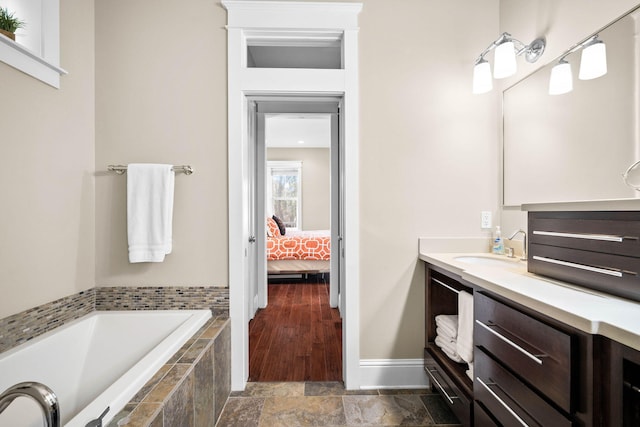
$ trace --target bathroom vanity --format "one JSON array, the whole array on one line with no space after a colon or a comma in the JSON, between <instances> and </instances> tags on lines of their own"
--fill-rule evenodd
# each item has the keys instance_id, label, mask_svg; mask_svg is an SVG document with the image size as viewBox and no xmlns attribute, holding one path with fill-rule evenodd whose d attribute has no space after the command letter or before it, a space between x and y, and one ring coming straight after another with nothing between
<instances>
[{"instance_id":1,"label":"bathroom vanity","mask_svg":"<svg viewBox=\"0 0 640 427\"><path fill-rule=\"evenodd\" d=\"M420 253L420 258L426 262L425 315L425 369L433 388L440 393L464 426L640 426L640 301L637 284L640 259L639 233L640 215L636 212L529 212L529 233L531 240L528 267L526 262L490 254L446 253ZM464 373L468 366L450 360L435 344L435 316L442 314L457 314L457 293L460 289L474 294L474 364L473 381Z\"/></svg>"}]
</instances>

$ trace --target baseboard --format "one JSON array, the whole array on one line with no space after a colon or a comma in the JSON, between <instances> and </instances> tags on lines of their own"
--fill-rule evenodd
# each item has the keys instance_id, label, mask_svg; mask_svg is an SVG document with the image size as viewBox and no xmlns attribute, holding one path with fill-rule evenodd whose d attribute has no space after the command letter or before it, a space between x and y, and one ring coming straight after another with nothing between
<instances>
[{"instance_id":1,"label":"baseboard","mask_svg":"<svg viewBox=\"0 0 640 427\"><path fill-rule=\"evenodd\" d=\"M424 368L424 363L423 359L360 359L360 389L412 389L429 387L429 383Z\"/></svg>"}]
</instances>

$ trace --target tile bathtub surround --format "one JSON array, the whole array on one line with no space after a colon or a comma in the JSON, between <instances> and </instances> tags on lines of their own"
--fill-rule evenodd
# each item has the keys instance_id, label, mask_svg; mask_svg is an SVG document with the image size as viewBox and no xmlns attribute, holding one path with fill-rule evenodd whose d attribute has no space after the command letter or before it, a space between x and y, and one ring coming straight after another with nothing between
<instances>
[{"instance_id":1,"label":"tile bathtub surround","mask_svg":"<svg viewBox=\"0 0 640 427\"><path fill-rule=\"evenodd\" d=\"M176 353L109 423L108 427L124 426L131 427L187 427L213 427L230 393L230 320L225 317L218 317L210 320Z\"/></svg>"},{"instance_id":2,"label":"tile bathtub surround","mask_svg":"<svg viewBox=\"0 0 640 427\"><path fill-rule=\"evenodd\" d=\"M94 311L97 291L93 288L61 299L32 308L0 320L0 353L15 347L38 336Z\"/></svg>"},{"instance_id":3,"label":"tile bathtub surround","mask_svg":"<svg viewBox=\"0 0 640 427\"><path fill-rule=\"evenodd\" d=\"M100 287L96 288L96 310L134 310L187 309L211 309L214 315L228 315L229 305L229 287L183 286L159 287Z\"/></svg>"},{"instance_id":4,"label":"tile bathtub surround","mask_svg":"<svg viewBox=\"0 0 640 427\"><path fill-rule=\"evenodd\" d=\"M322 426L429 426L448 427L459 426L458 421L447 406L440 395L427 389L419 390L369 390L347 391L340 382L290 382L286 383L248 383L244 392L232 392L216 427L229 427Z\"/></svg>"},{"instance_id":5,"label":"tile bathtub surround","mask_svg":"<svg viewBox=\"0 0 640 427\"><path fill-rule=\"evenodd\" d=\"M0 320L0 354L40 335L97 310L149 310L172 309L210 309L214 316L229 316L229 296L228 287L190 287L96 287L24 311Z\"/></svg>"}]
</instances>

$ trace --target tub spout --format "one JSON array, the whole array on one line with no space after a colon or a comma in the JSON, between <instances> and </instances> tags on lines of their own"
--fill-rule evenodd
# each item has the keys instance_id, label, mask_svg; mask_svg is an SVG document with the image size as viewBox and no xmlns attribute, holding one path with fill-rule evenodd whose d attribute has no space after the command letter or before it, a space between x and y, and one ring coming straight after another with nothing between
<instances>
[{"instance_id":1,"label":"tub spout","mask_svg":"<svg viewBox=\"0 0 640 427\"><path fill-rule=\"evenodd\" d=\"M58 401L57 397L53 391L43 384L36 382L24 382L15 385L4 391L0 396L0 414L12 403L14 399L20 396L25 396L33 398L39 404L43 410L45 422L47 427L60 427L60 414Z\"/></svg>"}]
</instances>

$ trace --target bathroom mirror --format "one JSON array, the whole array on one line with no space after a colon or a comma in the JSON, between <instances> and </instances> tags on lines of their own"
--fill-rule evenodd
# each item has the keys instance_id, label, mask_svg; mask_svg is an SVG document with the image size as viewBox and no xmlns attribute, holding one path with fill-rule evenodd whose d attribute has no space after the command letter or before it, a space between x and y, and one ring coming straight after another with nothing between
<instances>
[{"instance_id":1,"label":"bathroom mirror","mask_svg":"<svg viewBox=\"0 0 640 427\"><path fill-rule=\"evenodd\" d=\"M573 76L573 91L560 95L549 95L549 81L551 69L561 57L555 59L503 92L503 205L514 206L529 203L564 202L638 198L640 193L626 184L622 176L628 168L640 159L640 94L639 90L640 68L640 46L637 41L640 12L638 8L595 33L606 43L608 73L604 76L591 80L578 80L581 51L571 53L564 59L571 64Z\"/></svg>"}]
</instances>

